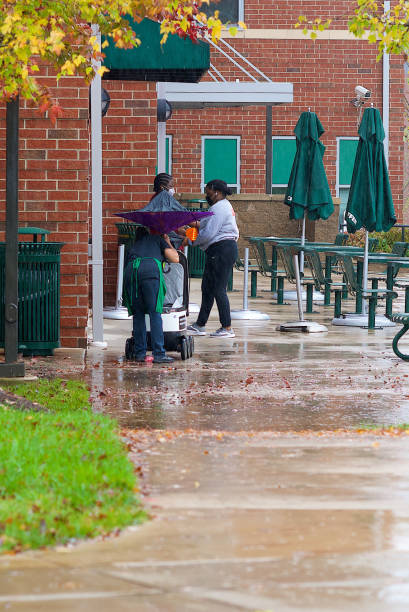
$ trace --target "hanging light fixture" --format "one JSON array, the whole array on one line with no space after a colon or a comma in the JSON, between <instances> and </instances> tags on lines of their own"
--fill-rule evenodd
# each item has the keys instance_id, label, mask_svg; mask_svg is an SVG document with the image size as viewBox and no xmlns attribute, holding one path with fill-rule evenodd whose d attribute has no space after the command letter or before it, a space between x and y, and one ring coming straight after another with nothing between
<instances>
[{"instance_id":1,"label":"hanging light fixture","mask_svg":"<svg viewBox=\"0 0 409 612\"><path fill-rule=\"evenodd\" d=\"M101 114L103 118L106 114L109 108L111 99L110 98L109 94L103 87L101 90Z\"/></svg>"},{"instance_id":2,"label":"hanging light fixture","mask_svg":"<svg viewBox=\"0 0 409 612\"><path fill-rule=\"evenodd\" d=\"M157 121L160 122L165 122L172 117L172 108L170 104L166 99L160 98L157 101Z\"/></svg>"}]
</instances>

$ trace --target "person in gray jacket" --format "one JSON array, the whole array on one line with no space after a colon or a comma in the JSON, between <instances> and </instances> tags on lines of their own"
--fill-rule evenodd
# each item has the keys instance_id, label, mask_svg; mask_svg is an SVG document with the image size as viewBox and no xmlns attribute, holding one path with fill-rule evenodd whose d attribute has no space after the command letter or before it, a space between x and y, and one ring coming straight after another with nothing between
<instances>
[{"instance_id":1,"label":"person in gray jacket","mask_svg":"<svg viewBox=\"0 0 409 612\"><path fill-rule=\"evenodd\" d=\"M206 254L206 260L202 283L202 298L200 311L196 322L188 326L190 333L196 335L206 335L205 327L215 300L217 305L221 327L209 335L213 337L236 337L231 325L230 305L227 293L227 284L234 264L238 256L237 242L239 234L234 211L226 196L232 193L224 181L216 179L209 182L205 187L206 199L210 206L209 211L213 212L213 215L196 223L200 231L194 245L200 247Z\"/></svg>"}]
</instances>

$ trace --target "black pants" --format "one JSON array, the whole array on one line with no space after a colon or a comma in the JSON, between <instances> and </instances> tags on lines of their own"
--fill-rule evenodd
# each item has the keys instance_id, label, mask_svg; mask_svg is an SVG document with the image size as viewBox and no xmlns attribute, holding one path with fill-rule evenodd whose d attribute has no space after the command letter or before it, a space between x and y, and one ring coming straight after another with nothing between
<instances>
[{"instance_id":1,"label":"black pants","mask_svg":"<svg viewBox=\"0 0 409 612\"><path fill-rule=\"evenodd\" d=\"M202 292L202 299L201 306L197 321L198 326L205 326L208 320L215 299L218 309L220 322L222 327L230 327L231 323L230 306L226 291L229 278L234 264L238 256L237 242L233 240L224 240L213 244L206 251L206 262L201 286Z\"/></svg>"},{"instance_id":2,"label":"black pants","mask_svg":"<svg viewBox=\"0 0 409 612\"><path fill-rule=\"evenodd\" d=\"M154 260L147 259L142 261L137 273L137 297L135 294L135 285L131 279L134 274L131 261L126 268L124 278L128 294L132 298L133 324L134 350L134 357L139 358L143 358L146 354L147 345L146 334L145 313L149 314L151 331L151 342L152 352L154 357L161 357L165 355L163 330L161 314L156 311L156 306L160 280L158 266Z\"/></svg>"}]
</instances>

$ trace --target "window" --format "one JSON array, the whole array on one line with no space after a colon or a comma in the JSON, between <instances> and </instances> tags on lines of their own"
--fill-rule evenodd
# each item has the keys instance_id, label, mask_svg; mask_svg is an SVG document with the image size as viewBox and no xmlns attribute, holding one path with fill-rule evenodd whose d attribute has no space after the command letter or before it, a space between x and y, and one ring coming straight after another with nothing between
<instances>
[{"instance_id":1,"label":"window","mask_svg":"<svg viewBox=\"0 0 409 612\"><path fill-rule=\"evenodd\" d=\"M336 196L340 198L339 226L341 230L345 224L345 212L349 194L349 190L351 182L357 147L359 139L356 137L344 137L340 138L337 138L337 168L336 191Z\"/></svg>"},{"instance_id":2,"label":"window","mask_svg":"<svg viewBox=\"0 0 409 612\"><path fill-rule=\"evenodd\" d=\"M236 24L240 21L244 21L244 0L221 0L218 2L210 2L209 5L203 4L200 9L208 16L214 14L215 11L219 11L219 18L224 23Z\"/></svg>"},{"instance_id":3,"label":"window","mask_svg":"<svg viewBox=\"0 0 409 612\"><path fill-rule=\"evenodd\" d=\"M166 135L166 167L165 172L169 174L173 173L172 172L172 136L170 135ZM158 167L156 164L155 170L155 174L159 173L158 172Z\"/></svg>"},{"instance_id":4,"label":"window","mask_svg":"<svg viewBox=\"0 0 409 612\"><path fill-rule=\"evenodd\" d=\"M290 136L288 137L273 137L272 154L272 194L284 194L286 190L292 167L296 150L296 137Z\"/></svg>"},{"instance_id":5,"label":"window","mask_svg":"<svg viewBox=\"0 0 409 612\"><path fill-rule=\"evenodd\" d=\"M225 181L234 193L240 193L240 137L236 136L202 136L202 168L201 189L203 193L206 183L213 179L220 179Z\"/></svg>"}]
</instances>

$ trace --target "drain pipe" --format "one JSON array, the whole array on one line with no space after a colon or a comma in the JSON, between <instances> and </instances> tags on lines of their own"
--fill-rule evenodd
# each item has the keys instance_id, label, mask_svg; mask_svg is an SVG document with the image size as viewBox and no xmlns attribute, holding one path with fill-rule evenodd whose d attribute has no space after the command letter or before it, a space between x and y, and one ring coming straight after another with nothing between
<instances>
[{"instance_id":1,"label":"drain pipe","mask_svg":"<svg viewBox=\"0 0 409 612\"><path fill-rule=\"evenodd\" d=\"M386 162L389 166L389 128L390 106L390 57L388 53L384 52L383 57L383 123L385 134L384 147ZM384 0L384 14L387 14L390 10L390 0Z\"/></svg>"}]
</instances>

